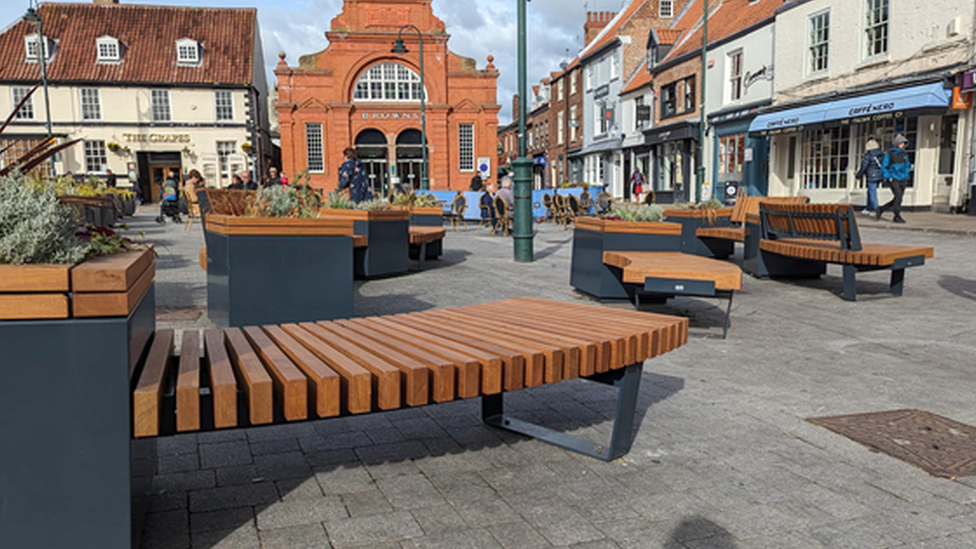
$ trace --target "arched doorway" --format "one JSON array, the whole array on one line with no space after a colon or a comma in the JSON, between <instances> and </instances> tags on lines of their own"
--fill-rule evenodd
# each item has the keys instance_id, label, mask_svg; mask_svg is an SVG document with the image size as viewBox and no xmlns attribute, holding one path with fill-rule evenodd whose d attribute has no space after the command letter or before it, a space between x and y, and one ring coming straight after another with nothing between
<instances>
[{"instance_id":1,"label":"arched doorway","mask_svg":"<svg viewBox=\"0 0 976 549\"><path fill-rule=\"evenodd\" d=\"M423 166L423 143L421 131L414 129L406 129L398 135L396 145L396 163L397 167L396 174L400 179L401 184L409 186L416 190L421 188L421 181Z\"/></svg>"},{"instance_id":2,"label":"arched doorway","mask_svg":"<svg viewBox=\"0 0 976 549\"><path fill-rule=\"evenodd\" d=\"M378 196L385 196L389 188L388 176L389 172L388 163L387 140L383 133L373 128L361 131L356 138L355 145L359 159L362 161L367 171L373 193Z\"/></svg>"}]
</instances>

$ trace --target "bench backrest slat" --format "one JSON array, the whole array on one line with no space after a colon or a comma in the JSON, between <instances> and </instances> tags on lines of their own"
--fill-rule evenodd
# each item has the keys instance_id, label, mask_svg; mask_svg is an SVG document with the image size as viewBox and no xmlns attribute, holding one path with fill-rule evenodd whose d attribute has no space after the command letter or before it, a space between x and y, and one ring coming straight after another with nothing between
<instances>
[{"instance_id":1,"label":"bench backrest slat","mask_svg":"<svg viewBox=\"0 0 976 549\"><path fill-rule=\"evenodd\" d=\"M851 251L861 251L861 243L853 206L849 204L772 204L762 203L760 207L762 234L763 239L772 240L786 238L801 238L834 241L840 242L841 249Z\"/></svg>"},{"instance_id":2,"label":"bench backrest slat","mask_svg":"<svg viewBox=\"0 0 976 549\"><path fill-rule=\"evenodd\" d=\"M753 196L747 196L741 194L737 198L730 217L730 223L743 224L749 214L754 214L759 213L761 204L805 204L809 202L809 197L800 196L794 197L775 197Z\"/></svg>"}]
</instances>

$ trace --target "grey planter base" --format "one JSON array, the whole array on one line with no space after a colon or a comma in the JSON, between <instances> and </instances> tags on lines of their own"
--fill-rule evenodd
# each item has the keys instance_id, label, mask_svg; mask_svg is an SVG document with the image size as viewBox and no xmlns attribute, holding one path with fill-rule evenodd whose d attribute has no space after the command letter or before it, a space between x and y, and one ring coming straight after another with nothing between
<instances>
[{"instance_id":1,"label":"grey planter base","mask_svg":"<svg viewBox=\"0 0 976 549\"><path fill-rule=\"evenodd\" d=\"M573 251L570 284L575 288L602 300L629 300L633 297L630 291L603 261L603 252L608 251L680 252L681 240L680 236L616 233L594 231L576 228L574 232Z\"/></svg>"},{"instance_id":2,"label":"grey planter base","mask_svg":"<svg viewBox=\"0 0 976 549\"><path fill-rule=\"evenodd\" d=\"M132 483L131 410L131 371L155 328L155 293L152 287L130 318L0 322L0 345L5 357L0 369L0 502L0 548L130 549L134 542L133 513L134 489L142 487Z\"/></svg>"},{"instance_id":3,"label":"grey planter base","mask_svg":"<svg viewBox=\"0 0 976 549\"><path fill-rule=\"evenodd\" d=\"M409 261L409 222L405 220L397 220L389 221L385 220L361 221L357 220L354 224L355 235L366 236L369 240L368 247L355 249L355 275L359 278L374 278L387 277L408 272L410 266Z\"/></svg>"},{"instance_id":4,"label":"grey planter base","mask_svg":"<svg viewBox=\"0 0 976 549\"><path fill-rule=\"evenodd\" d=\"M707 226L705 218L690 218L670 217L665 221L682 225L681 252L710 258L725 259L731 256L734 252L734 242L711 239L700 239L697 235L697 229ZM718 217L713 227L726 227L730 225L728 217Z\"/></svg>"}]
</instances>

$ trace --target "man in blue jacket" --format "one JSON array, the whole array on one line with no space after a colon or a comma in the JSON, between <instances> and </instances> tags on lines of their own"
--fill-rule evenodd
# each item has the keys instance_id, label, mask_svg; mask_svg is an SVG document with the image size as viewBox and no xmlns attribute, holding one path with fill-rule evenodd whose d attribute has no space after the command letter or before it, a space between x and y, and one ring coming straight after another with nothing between
<instances>
[{"instance_id":1,"label":"man in blue jacket","mask_svg":"<svg viewBox=\"0 0 976 549\"><path fill-rule=\"evenodd\" d=\"M894 138L892 147L884 157L882 164L883 176L893 194L893 199L876 210L876 218L880 220L884 212L890 209L894 214L893 223L906 223L901 216L901 209L903 197L909 181L913 167L910 162L906 150L908 139L899 134Z\"/></svg>"}]
</instances>

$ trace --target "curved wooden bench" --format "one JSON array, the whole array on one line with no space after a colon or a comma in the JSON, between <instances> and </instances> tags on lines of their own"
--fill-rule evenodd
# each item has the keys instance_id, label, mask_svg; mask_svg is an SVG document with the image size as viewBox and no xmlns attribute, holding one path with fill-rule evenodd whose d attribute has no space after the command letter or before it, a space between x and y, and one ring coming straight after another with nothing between
<instances>
[{"instance_id":1,"label":"curved wooden bench","mask_svg":"<svg viewBox=\"0 0 976 549\"><path fill-rule=\"evenodd\" d=\"M484 422L532 436L607 461L625 453L629 447L633 412L643 362L681 346L687 341L688 319L527 298L452 309L352 320L185 332L179 359L173 357L173 331L158 331L138 371L133 392L133 438L155 437L176 433L247 427L390 410L477 397L482 398ZM623 385L613 440L609 446L596 445L509 418L502 413L503 393L580 377ZM593 327L575 328L563 323L566 318L593 319ZM486 321L498 330L483 330ZM199 353L201 340L206 349Z\"/></svg>"},{"instance_id":2,"label":"curved wooden bench","mask_svg":"<svg viewBox=\"0 0 976 549\"><path fill-rule=\"evenodd\" d=\"M446 235L446 230L444 227L430 226L410 225L409 230L409 244L417 254L419 269L423 270L423 265L428 253L428 245L442 241ZM433 252L432 257L439 256L441 247L437 247ZM413 251L410 256L414 256Z\"/></svg>"},{"instance_id":3,"label":"curved wooden bench","mask_svg":"<svg viewBox=\"0 0 976 549\"><path fill-rule=\"evenodd\" d=\"M741 243L745 241L746 233L745 226L740 227L704 227L697 229L696 236L701 239L713 239L728 240Z\"/></svg>"},{"instance_id":4,"label":"curved wooden bench","mask_svg":"<svg viewBox=\"0 0 976 549\"><path fill-rule=\"evenodd\" d=\"M790 276L791 265L797 265L797 270L804 270L809 265L838 264L843 267L843 299L856 301L856 273L891 269L890 293L896 297L903 294L905 268L924 265L926 260L934 257L934 248L875 244L862 244L853 206L848 204L763 204L760 208L760 219L762 238L759 243L760 254L771 254L782 259L776 260L777 268L774 276Z\"/></svg>"},{"instance_id":5,"label":"curved wooden bench","mask_svg":"<svg viewBox=\"0 0 976 549\"><path fill-rule=\"evenodd\" d=\"M694 255L674 252L644 252L611 251L603 253L604 264L619 269L622 283L638 286L633 291L635 307L639 308L641 293L667 298L679 296L700 297L715 297L729 300L723 330L723 338L726 337L730 323L730 313L735 290L741 289L742 273L738 266L726 262Z\"/></svg>"}]
</instances>

